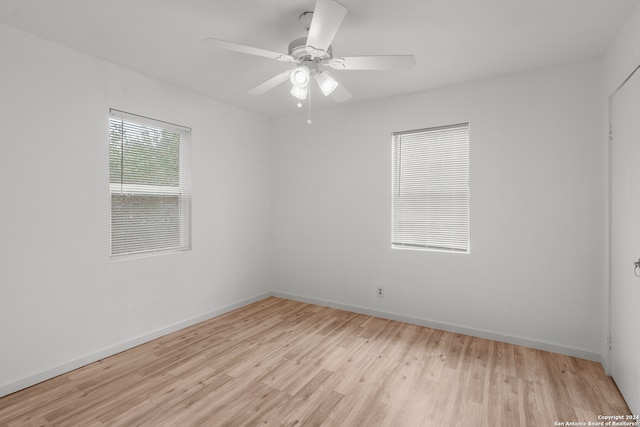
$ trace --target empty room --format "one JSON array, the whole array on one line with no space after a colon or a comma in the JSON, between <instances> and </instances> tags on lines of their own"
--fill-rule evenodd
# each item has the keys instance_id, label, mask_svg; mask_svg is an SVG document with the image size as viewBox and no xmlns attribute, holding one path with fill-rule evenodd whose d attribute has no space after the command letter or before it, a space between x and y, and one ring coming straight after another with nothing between
<instances>
[{"instance_id":1,"label":"empty room","mask_svg":"<svg viewBox=\"0 0 640 427\"><path fill-rule=\"evenodd\" d=\"M314 0L111 0L0 0L0 173L3 183L0 231L0 426L640 426L640 329L637 316L640 295L640 70L640 5L639 0L400 0L396 1Z\"/></svg>"}]
</instances>

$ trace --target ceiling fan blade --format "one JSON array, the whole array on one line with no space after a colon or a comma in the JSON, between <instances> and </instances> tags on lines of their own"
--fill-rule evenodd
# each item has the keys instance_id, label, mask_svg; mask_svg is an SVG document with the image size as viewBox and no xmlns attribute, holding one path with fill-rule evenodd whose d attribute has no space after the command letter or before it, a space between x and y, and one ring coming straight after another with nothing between
<instances>
[{"instance_id":1,"label":"ceiling fan blade","mask_svg":"<svg viewBox=\"0 0 640 427\"><path fill-rule=\"evenodd\" d=\"M317 0L310 27L306 46L309 53L314 56L319 56L327 50L334 38L347 12L347 8L334 0Z\"/></svg>"},{"instance_id":2,"label":"ceiling fan blade","mask_svg":"<svg viewBox=\"0 0 640 427\"><path fill-rule=\"evenodd\" d=\"M329 66L337 70L386 70L407 69L412 67L415 63L415 57L412 55L380 55L378 56L364 56L342 57L335 57L331 59Z\"/></svg>"},{"instance_id":3,"label":"ceiling fan blade","mask_svg":"<svg viewBox=\"0 0 640 427\"><path fill-rule=\"evenodd\" d=\"M343 102L349 100L352 96L344 87L342 84L339 84L330 95L336 102Z\"/></svg>"},{"instance_id":4,"label":"ceiling fan blade","mask_svg":"<svg viewBox=\"0 0 640 427\"><path fill-rule=\"evenodd\" d=\"M262 94L284 82L289 79L292 70L288 70L284 72L277 75L270 79L247 92L248 94L253 95L258 95Z\"/></svg>"},{"instance_id":5,"label":"ceiling fan blade","mask_svg":"<svg viewBox=\"0 0 640 427\"><path fill-rule=\"evenodd\" d=\"M284 62L297 62L294 58L289 55L279 53L259 48L244 45L214 38L209 37L202 40L218 48L253 55L274 59Z\"/></svg>"}]
</instances>

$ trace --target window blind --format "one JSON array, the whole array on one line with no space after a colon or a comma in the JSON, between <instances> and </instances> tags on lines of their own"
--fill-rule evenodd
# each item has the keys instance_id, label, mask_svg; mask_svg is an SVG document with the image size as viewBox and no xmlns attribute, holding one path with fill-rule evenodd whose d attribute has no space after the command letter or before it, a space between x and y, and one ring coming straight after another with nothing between
<instances>
[{"instance_id":1,"label":"window blind","mask_svg":"<svg viewBox=\"0 0 640 427\"><path fill-rule=\"evenodd\" d=\"M185 250L191 248L190 213L189 150L191 129L185 127L111 109L109 120L109 151L111 214L111 258L127 258L136 256Z\"/></svg>"},{"instance_id":2,"label":"window blind","mask_svg":"<svg viewBox=\"0 0 640 427\"><path fill-rule=\"evenodd\" d=\"M469 123L463 123L449 126L393 133L392 138L392 248L414 248L466 252L470 251L469 212L470 191L469 186Z\"/></svg>"}]
</instances>

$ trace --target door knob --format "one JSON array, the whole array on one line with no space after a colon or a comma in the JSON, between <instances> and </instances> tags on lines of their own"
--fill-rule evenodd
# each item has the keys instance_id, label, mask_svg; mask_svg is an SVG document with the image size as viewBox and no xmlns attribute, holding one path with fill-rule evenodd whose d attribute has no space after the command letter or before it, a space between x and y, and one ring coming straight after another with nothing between
<instances>
[{"instance_id":1,"label":"door knob","mask_svg":"<svg viewBox=\"0 0 640 427\"><path fill-rule=\"evenodd\" d=\"M640 277L639 271L640 267L640 258L635 262L634 263L634 274L638 277Z\"/></svg>"}]
</instances>

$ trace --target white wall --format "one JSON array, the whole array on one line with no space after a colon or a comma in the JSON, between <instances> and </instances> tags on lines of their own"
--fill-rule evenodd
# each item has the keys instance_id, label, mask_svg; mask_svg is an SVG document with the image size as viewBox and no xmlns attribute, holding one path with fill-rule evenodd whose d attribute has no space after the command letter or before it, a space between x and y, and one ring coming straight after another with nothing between
<instances>
[{"instance_id":1,"label":"white wall","mask_svg":"<svg viewBox=\"0 0 640 427\"><path fill-rule=\"evenodd\" d=\"M266 277L270 205L268 123L265 119L231 108L12 29L0 25L0 50L3 56L0 71L0 175L2 183L0 225L0 395L136 343L268 293ZM110 107L192 127L193 249L189 252L118 262L109 261L110 205L108 186L107 118Z\"/></svg>"},{"instance_id":2,"label":"white wall","mask_svg":"<svg viewBox=\"0 0 640 427\"><path fill-rule=\"evenodd\" d=\"M338 305L403 319L597 359L601 355L602 321L602 288L606 280L605 200L606 196L606 144L602 142L601 64L598 60L497 78L382 101L314 111L312 127L302 115L276 120L273 126L274 159L273 170L273 287L277 294ZM469 121L471 129L471 255L390 249L390 216L391 132L457 123ZM385 288L385 299L374 296L377 285Z\"/></svg>"},{"instance_id":3,"label":"white wall","mask_svg":"<svg viewBox=\"0 0 640 427\"><path fill-rule=\"evenodd\" d=\"M640 65L640 24L640 3L634 10L623 27L620 30L616 38L607 51L604 60L605 84L605 90L607 97L625 80L634 69Z\"/></svg>"}]
</instances>

